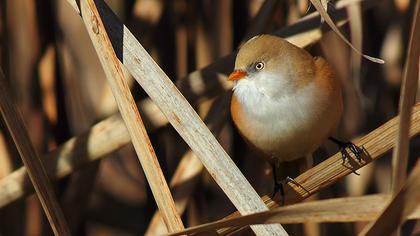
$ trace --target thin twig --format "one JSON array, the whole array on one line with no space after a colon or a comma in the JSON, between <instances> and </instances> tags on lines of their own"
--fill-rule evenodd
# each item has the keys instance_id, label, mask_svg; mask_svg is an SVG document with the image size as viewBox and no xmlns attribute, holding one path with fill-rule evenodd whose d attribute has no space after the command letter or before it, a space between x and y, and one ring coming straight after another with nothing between
<instances>
[{"instance_id":1,"label":"thin twig","mask_svg":"<svg viewBox=\"0 0 420 236\"><path fill-rule=\"evenodd\" d=\"M129 87L124 77L123 69L114 51L111 43L106 32L104 24L95 5L94 0L82 0L80 9L87 30L100 60L118 107L129 132L132 142L142 166L158 207L162 215L162 217L169 231L180 230L184 228L180 217L178 214L168 186L165 179L141 118L136 106L134 99L131 94Z\"/></svg>"},{"instance_id":2,"label":"thin twig","mask_svg":"<svg viewBox=\"0 0 420 236\"><path fill-rule=\"evenodd\" d=\"M22 117L16 109L11 99L12 95L10 94L6 84L6 80L2 71L0 69L0 111L5 123L9 130L11 136L21 157L23 162L27 169L30 178L46 215L49 221L55 235L70 235L70 232L62 210L56 197L51 183L42 163L37 155L35 150L31 142L23 121Z\"/></svg>"}]
</instances>

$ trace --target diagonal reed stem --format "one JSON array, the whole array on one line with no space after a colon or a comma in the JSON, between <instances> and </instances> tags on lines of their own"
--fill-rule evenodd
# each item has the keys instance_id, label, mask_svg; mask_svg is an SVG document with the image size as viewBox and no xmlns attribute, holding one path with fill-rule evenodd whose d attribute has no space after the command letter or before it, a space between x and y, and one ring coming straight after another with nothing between
<instances>
[{"instance_id":1,"label":"diagonal reed stem","mask_svg":"<svg viewBox=\"0 0 420 236\"><path fill-rule=\"evenodd\" d=\"M267 208L261 199L237 167L205 125L191 106L171 81L168 77L126 27L118 21L116 17L106 4L101 0L97 0L96 5L118 59L123 62L135 79L142 87L149 96L155 102L171 124L190 147L237 209L243 214L247 214L267 210ZM258 235L288 235L280 225L268 225L266 226L254 226L253 229Z\"/></svg>"},{"instance_id":2,"label":"diagonal reed stem","mask_svg":"<svg viewBox=\"0 0 420 236\"><path fill-rule=\"evenodd\" d=\"M124 77L123 68L114 52L111 42L109 39L101 18L93 0L81 0L81 14L88 32L102 65L121 114L126 125L134 147L143 169L163 219L169 231L179 230L184 228L180 217L177 212L175 205L168 186L154 151L131 93L128 85Z\"/></svg>"},{"instance_id":3,"label":"diagonal reed stem","mask_svg":"<svg viewBox=\"0 0 420 236\"><path fill-rule=\"evenodd\" d=\"M53 231L55 235L71 235L63 213L55 194L53 187L45 170L41 161L37 155L35 150L31 142L23 121L22 116L17 110L11 99L12 95L10 94L6 84L6 80L2 71L0 69L0 110L1 114L19 153L26 168L32 183Z\"/></svg>"}]
</instances>

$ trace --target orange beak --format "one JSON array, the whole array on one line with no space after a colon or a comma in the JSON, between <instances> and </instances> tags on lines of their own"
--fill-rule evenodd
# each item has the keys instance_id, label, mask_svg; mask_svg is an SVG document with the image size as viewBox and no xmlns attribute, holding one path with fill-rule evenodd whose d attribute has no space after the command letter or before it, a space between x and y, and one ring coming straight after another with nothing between
<instances>
[{"instance_id":1,"label":"orange beak","mask_svg":"<svg viewBox=\"0 0 420 236\"><path fill-rule=\"evenodd\" d=\"M229 75L228 80L231 81L236 81L242 79L247 76L247 73L241 70L235 70Z\"/></svg>"}]
</instances>

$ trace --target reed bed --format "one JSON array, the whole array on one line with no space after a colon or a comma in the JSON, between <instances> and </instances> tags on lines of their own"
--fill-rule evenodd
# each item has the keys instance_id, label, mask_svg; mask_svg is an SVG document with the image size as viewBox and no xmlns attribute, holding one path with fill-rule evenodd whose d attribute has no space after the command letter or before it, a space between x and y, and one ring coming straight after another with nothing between
<instances>
[{"instance_id":1,"label":"reed bed","mask_svg":"<svg viewBox=\"0 0 420 236\"><path fill-rule=\"evenodd\" d=\"M420 43L420 2L411 0L337 0L297 0L293 1L263 0L238 1L86 0L46 1L15 0L1 2L1 65L4 72L0 75L0 235L182 235L186 234L249 235L415 235L420 233L420 164L419 160L420 106L418 98ZM350 152L345 160L336 147L327 142L313 154L314 165L284 185L284 198L278 194L272 199L272 180L268 165L248 147L231 122L229 111L232 84L225 79L233 68L237 48L248 39L262 33L274 34L330 62L343 86L344 112L336 137L353 142L364 150L360 161Z\"/></svg>"}]
</instances>

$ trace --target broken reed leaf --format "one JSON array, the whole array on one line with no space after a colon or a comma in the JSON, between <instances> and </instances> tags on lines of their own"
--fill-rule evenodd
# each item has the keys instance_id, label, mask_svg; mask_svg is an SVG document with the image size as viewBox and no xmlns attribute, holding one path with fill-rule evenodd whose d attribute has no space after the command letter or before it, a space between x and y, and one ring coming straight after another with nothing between
<instances>
[{"instance_id":1,"label":"broken reed leaf","mask_svg":"<svg viewBox=\"0 0 420 236\"><path fill-rule=\"evenodd\" d=\"M327 12L325 10L323 5L320 0L310 0L310 2L311 2L322 17L336 34L348 45L356 52L365 58L373 62L380 64L385 64L384 60L370 56L364 54L350 43L339 30L334 23Z\"/></svg>"}]
</instances>

